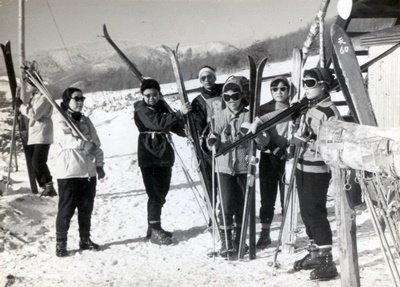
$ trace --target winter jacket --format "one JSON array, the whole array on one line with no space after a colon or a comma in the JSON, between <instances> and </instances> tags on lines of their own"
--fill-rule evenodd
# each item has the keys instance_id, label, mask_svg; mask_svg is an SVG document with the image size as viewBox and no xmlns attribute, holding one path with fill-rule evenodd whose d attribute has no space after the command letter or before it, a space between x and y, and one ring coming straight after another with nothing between
<instances>
[{"instance_id":1,"label":"winter jacket","mask_svg":"<svg viewBox=\"0 0 400 287\"><path fill-rule=\"evenodd\" d=\"M272 150L274 145L279 147L280 149L284 150L287 148L288 142L287 137L288 139L288 135L289 121L279 123L270 129L268 129L268 133L270 137L270 142L269 146L270 146ZM289 107L290 105L279 102L273 100L261 106L259 111L260 115L268 114L274 111L275 113L269 115L274 115L278 113L276 111L281 111ZM269 152L269 150L266 151Z\"/></svg>"},{"instance_id":2,"label":"winter jacket","mask_svg":"<svg viewBox=\"0 0 400 287\"><path fill-rule=\"evenodd\" d=\"M342 118L336 106L332 102L330 96L329 96L313 106L309 108L305 114L304 123L300 123L300 130L304 130L306 134L305 136L310 136L311 140L307 146L301 150L300 155L297 166L298 169L305 172L314 173L325 173L330 171L329 166L325 164L321 156L316 149L316 144L315 140L318 136L319 127L320 127L322 123L326 121L341 120ZM302 124L306 125L303 128Z\"/></svg>"},{"instance_id":3,"label":"winter jacket","mask_svg":"<svg viewBox=\"0 0 400 287\"><path fill-rule=\"evenodd\" d=\"M192 113L195 124L199 135L202 133L207 124L207 119L211 116L210 111L213 108L209 104L209 99L221 98L223 84L215 84L214 89L211 91L206 90L203 86L201 93L192 101Z\"/></svg>"},{"instance_id":4,"label":"winter jacket","mask_svg":"<svg viewBox=\"0 0 400 287\"><path fill-rule=\"evenodd\" d=\"M56 125L56 140L59 150L58 155L57 153L58 161L56 172L56 177L60 179L73 178L89 178L97 175L96 167L102 167L104 164L104 157L102 149L100 148L101 144L95 128L93 124L89 118L83 115L79 121L74 120L68 112L67 114L70 119L84 136L88 141L92 141L96 147L93 152L89 153L83 149L84 145L84 141L77 136L67 125L60 114L58 113L54 116Z\"/></svg>"},{"instance_id":5,"label":"winter jacket","mask_svg":"<svg viewBox=\"0 0 400 287\"><path fill-rule=\"evenodd\" d=\"M53 144L53 122L51 117L53 112L53 107L43 94L39 93L34 93L30 98L27 105L22 104L20 107L20 111L22 115L26 116L29 120L28 133L28 145L41 144Z\"/></svg>"},{"instance_id":6,"label":"winter jacket","mask_svg":"<svg viewBox=\"0 0 400 287\"><path fill-rule=\"evenodd\" d=\"M220 139L219 149L225 148L243 136L240 130L241 125L245 122L249 122L249 111L245 107L240 113L235 115L228 107L219 113L214 115L211 134L217 135ZM219 172L231 175L247 173L247 169L248 163L246 158L248 154L249 150L248 142L247 142L232 150L227 153L218 157L217 160Z\"/></svg>"},{"instance_id":7,"label":"winter jacket","mask_svg":"<svg viewBox=\"0 0 400 287\"><path fill-rule=\"evenodd\" d=\"M134 116L135 123L140 133L138 139L138 163L140 167L172 167L175 160L174 150L170 143L170 131L182 137L186 135L185 134L183 129L184 125L180 111L172 114L168 109L164 101L160 100L155 106L148 105L142 100L134 103L134 107L135 111Z\"/></svg>"}]
</instances>

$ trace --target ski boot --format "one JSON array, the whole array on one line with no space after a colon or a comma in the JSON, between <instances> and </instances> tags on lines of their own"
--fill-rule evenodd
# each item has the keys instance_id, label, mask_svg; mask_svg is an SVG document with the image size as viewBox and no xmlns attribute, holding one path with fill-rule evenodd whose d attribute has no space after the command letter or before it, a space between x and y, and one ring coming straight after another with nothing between
<instances>
[{"instance_id":1,"label":"ski boot","mask_svg":"<svg viewBox=\"0 0 400 287\"><path fill-rule=\"evenodd\" d=\"M80 238L79 246L81 250L91 250L98 251L100 250L100 246L97 244L91 241L90 237L89 236L85 236Z\"/></svg>"},{"instance_id":2,"label":"ski boot","mask_svg":"<svg viewBox=\"0 0 400 287\"><path fill-rule=\"evenodd\" d=\"M240 243L241 233L242 230L241 227L237 227L236 226L235 231L233 238L234 238L233 243L233 249L238 252L240 247ZM244 252L247 253L249 252L249 247L245 242L245 248Z\"/></svg>"},{"instance_id":3,"label":"ski boot","mask_svg":"<svg viewBox=\"0 0 400 287\"><path fill-rule=\"evenodd\" d=\"M56 245L56 256L59 257L64 257L68 256L67 245L67 241L65 240L57 240Z\"/></svg>"},{"instance_id":4,"label":"ski boot","mask_svg":"<svg viewBox=\"0 0 400 287\"><path fill-rule=\"evenodd\" d=\"M169 237L166 232L162 229L156 229L152 228L150 239L150 242L154 244L161 245L170 245L173 243L171 238L172 237L172 233L170 233L171 235L171 237Z\"/></svg>"},{"instance_id":5,"label":"ski boot","mask_svg":"<svg viewBox=\"0 0 400 287\"><path fill-rule=\"evenodd\" d=\"M233 248L232 233L232 229L227 229L226 234L226 238L225 236L225 232L224 230L220 230L221 247L220 252L220 256L222 257L226 257L230 258L234 250ZM227 238L227 242L226 240Z\"/></svg>"},{"instance_id":6,"label":"ski boot","mask_svg":"<svg viewBox=\"0 0 400 287\"><path fill-rule=\"evenodd\" d=\"M329 280L335 278L338 274L338 272L335 263L333 262L333 258L332 254L330 250L325 250L323 251L321 250L317 258L319 261L319 266L314 270L310 273L310 279L313 280Z\"/></svg>"},{"instance_id":7,"label":"ski boot","mask_svg":"<svg viewBox=\"0 0 400 287\"><path fill-rule=\"evenodd\" d=\"M309 270L318 268L321 264L319 259L318 258L319 250L318 246L314 244L310 244L308 248L309 253L303 258L299 260L295 261L293 268L290 273L302 270Z\"/></svg>"},{"instance_id":8,"label":"ski boot","mask_svg":"<svg viewBox=\"0 0 400 287\"><path fill-rule=\"evenodd\" d=\"M50 183L46 183L40 196L42 197L43 196L47 196L52 197L57 196L57 193L54 188L53 182L48 182Z\"/></svg>"},{"instance_id":9,"label":"ski boot","mask_svg":"<svg viewBox=\"0 0 400 287\"><path fill-rule=\"evenodd\" d=\"M146 235L146 239L150 239L152 234L152 229L150 225L149 224ZM172 238L173 236L172 232L167 231L161 228L162 232L166 233L165 234L168 238Z\"/></svg>"},{"instance_id":10,"label":"ski boot","mask_svg":"<svg viewBox=\"0 0 400 287\"><path fill-rule=\"evenodd\" d=\"M270 232L270 228L262 228L259 238L256 244L256 247L259 249L265 249L267 246L271 244Z\"/></svg>"}]
</instances>

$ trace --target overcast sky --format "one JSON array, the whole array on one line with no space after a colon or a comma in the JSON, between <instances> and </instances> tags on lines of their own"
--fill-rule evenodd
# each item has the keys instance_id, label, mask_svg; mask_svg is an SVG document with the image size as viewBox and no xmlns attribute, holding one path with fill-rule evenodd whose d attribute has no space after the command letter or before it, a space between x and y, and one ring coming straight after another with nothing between
<instances>
[{"instance_id":1,"label":"overcast sky","mask_svg":"<svg viewBox=\"0 0 400 287\"><path fill-rule=\"evenodd\" d=\"M38 50L55 48L64 46L63 41L67 47L80 43L100 41L97 35L102 34L102 25L106 23L110 33L114 39L131 41L137 44L158 46L164 44L174 46L179 42L183 45L187 45L215 41L224 41L240 47L246 46L257 40L263 40L269 37L278 36L305 26L315 18L321 2L320 0L159 0L155 1L149 0L27 0L25 4L26 16L26 48L27 52ZM18 0L0 0L0 39L3 44L7 39L17 44L18 38ZM327 17L334 17L337 13L337 0L331 0L328 10Z\"/></svg>"}]
</instances>

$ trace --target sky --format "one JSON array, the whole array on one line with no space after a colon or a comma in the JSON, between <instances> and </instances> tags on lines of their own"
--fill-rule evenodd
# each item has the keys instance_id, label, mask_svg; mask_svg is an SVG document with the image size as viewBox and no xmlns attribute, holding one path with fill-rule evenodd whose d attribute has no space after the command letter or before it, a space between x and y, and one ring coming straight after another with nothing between
<instances>
[{"instance_id":1,"label":"sky","mask_svg":"<svg viewBox=\"0 0 400 287\"><path fill-rule=\"evenodd\" d=\"M174 46L179 42L183 45L197 44L216 41L223 41L239 47L247 46L256 41L285 34L310 24L317 14L321 1L317 0L161 0L154 1L150 0L25 0L25 46L27 52L32 51L67 47L82 43L100 41L98 35L102 35L102 25L107 24L108 30L114 39L131 41L138 45L146 45L159 46L163 44ZM18 0L0 0L0 41L3 43L10 39L13 44L18 42ZM328 8L327 18L334 17L337 13L337 0L332 0Z\"/></svg>"}]
</instances>

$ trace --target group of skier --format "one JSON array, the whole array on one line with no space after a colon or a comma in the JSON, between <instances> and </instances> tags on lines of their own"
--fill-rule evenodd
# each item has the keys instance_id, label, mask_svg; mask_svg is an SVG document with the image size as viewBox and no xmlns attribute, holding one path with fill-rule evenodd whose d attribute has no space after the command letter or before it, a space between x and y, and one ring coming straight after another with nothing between
<instances>
[{"instance_id":1,"label":"group of skier","mask_svg":"<svg viewBox=\"0 0 400 287\"><path fill-rule=\"evenodd\" d=\"M171 111L163 100L158 82L152 79L145 79L140 88L144 100L135 103L135 122L139 130L138 151L139 163L148 196L148 220L149 228L146 236L155 244L168 245L172 243L172 233L164 230L161 224L161 213L168 191L171 178L171 168L174 162L174 153L170 132L184 137L185 114L192 113L195 120L197 132L202 140L202 147L206 157L211 155L212 150L216 151L230 145L249 132L256 133L259 126L289 107L289 81L284 77L277 77L271 81L270 88L273 100L261 106L260 113L246 132L243 127L250 122L248 104L248 82L245 77L230 76L223 85L215 83L217 79L215 70L209 66L204 66L199 72L199 78L203 90L190 104L186 103L178 112ZM299 196L300 211L310 242L307 255L302 259L295 261L293 270L313 270L310 275L311 279L330 279L337 276L337 270L332 258L332 234L327 215L327 194L331 175L329 169L317 152L316 141L319 126L325 121L342 119L329 94L333 82L333 77L329 70L319 67L304 71L303 85L309 108L299 116L300 124L299 131L293 137L291 144L300 150L296 168L296 184ZM238 250L241 231L248 162L249 143L245 143L218 157L215 163L218 195L208 192L208 201L219 201L217 217L221 241L221 257ZM259 166L261 205L260 209L261 231L256 246L261 249L271 244L270 231L279 187L281 205L283 213L285 187L284 178L286 161L289 157L287 150L289 146L288 135L290 122L286 121L278 124L256 138L256 142L261 152L261 160ZM212 176L212 164L206 161L208 178ZM214 188L208 185L208 191ZM211 180L204 183L210 185Z\"/></svg>"},{"instance_id":2,"label":"group of skier","mask_svg":"<svg viewBox=\"0 0 400 287\"><path fill-rule=\"evenodd\" d=\"M134 121L139 131L138 142L138 161L148 197L147 208L148 229L146 236L153 244L172 245L172 232L164 230L161 221L162 208L165 203L170 186L175 156L171 133L185 137L185 116L192 113L205 156L210 158L211 152L228 146L248 133L256 133L259 126L289 107L289 81L284 77L274 78L269 85L273 100L261 106L259 116L249 126L249 82L245 77L231 76L222 84L218 84L215 69L205 65L199 72L199 79L203 90L192 102L183 104L179 111L173 111L163 99L159 83L155 79L146 78L139 88L143 98L134 104ZM303 85L309 108L300 115L300 131L293 136L291 143L301 149L296 170L296 182L300 205L300 211L310 242L308 255L294 263L294 270L313 269L310 279L330 279L338 274L332 258L332 234L327 215L326 201L330 177L329 168L319 156L315 146L318 128L324 121L340 119L340 114L330 99L329 91L333 82L332 74L325 68L313 68L304 72ZM96 174L99 180L105 177L103 155L95 128L89 118L81 113L85 99L80 89L68 88L63 92L61 107L63 112L84 136L84 140L67 125L62 117L57 118L57 142L60 149L57 171L59 200L56 224L56 255L60 257L68 256L67 237L71 218L77 208L81 249L99 250L100 246L90 240L91 217L96 191ZM221 241L221 256L237 251L239 247L247 177L249 148L247 142L218 157L216 161L216 193L207 193L208 199L219 203L217 216ZM278 190L283 214L285 190L284 176L286 162L289 158L287 150L289 146L288 136L290 121L279 123L264 133L260 133L256 139L261 156L259 168L261 204L260 209L261 230L256 246L262 250L271 244L270 229L273 218ZM34 168L38 183L43 189L42 196L57 196L46 161L53 139L52 106L27 78L33 88L29 102L26 106L17 98L15 105L29 118L29 143L32 147ZM212 164L207 160L207 177L212 177ZM208 191L212 190L211 181L206 181Z\"/></svg>"}]
</instances>

